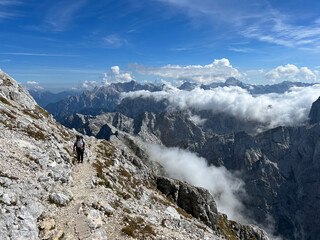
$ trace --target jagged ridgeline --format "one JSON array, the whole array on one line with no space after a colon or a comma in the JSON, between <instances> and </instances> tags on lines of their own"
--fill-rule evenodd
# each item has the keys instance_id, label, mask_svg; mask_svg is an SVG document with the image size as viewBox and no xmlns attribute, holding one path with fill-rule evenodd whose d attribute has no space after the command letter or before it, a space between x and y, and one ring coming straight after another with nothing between
<instances>
[{"instance_id":1,"label":"jagged ridgeline","mask_svg":"<svg viewBox=\"0 0 320 240\"><path fill-rule=\"evenodd\" d=\"M0 70L0 213L0 239L148 239L218 239L269 240L267 233L253 225L244 225L228 220L226 215L219 213L214 199L207 190L159 175L161 169L158 164L153 163L142 150L139 152L138 144L132 144L136 149L120 148L102 139L84 136L87 145L84 164L76 164L72 149L76 131L65 128L54 120L50 114L37 105L27 91L5 73Z\"/></svg>"},{"instance_id":2,"label":"jagged ridgeline","mask_svg":"<svg viewBox=\"0 0 320 240\"><path fill-rule=\"evenodd\" d=\"M59 118L60 113L64 113L76 103L79 111L70 115L61 121L63 125L89 135L104 139L124 148L135 149L134 153L140 157L144 156L144 151L137 147L137 139L167 147L176 147L197 153L201 157L205 158L211 165L224 167L231 172L236 172L244 183L244 188L248 196L241 199L246 209L244 215L285 239L292 240L308 239L318 240L320 235L320 218L318 214L320 203L318 187L320 183L320 122L320 99L302 109L298 106L291 108L306 119L297 125L289 127L284 126L263 128L261 122L245 119L240 119L223 112L215 112L208 110L193 109L189 111L173 108L168 108L168 102L150 97L125 98L120 101L121 91L135 91L136 82L126 83L128 88L120 88L124 83L101 87L85 93L76 97L71 97L50 106L57 106L52 113ZM273 85L259 86L248 85L234 79L229 79L224 83L214 84L210 86L201 86L202 89L210 89L223 86L235 86L240 87L253 94L270 93L283 93L294 86L313 90L316 96L319 85L311 84L287 82ZM86 113L85 109L79 109L103 98L114 103L114 107L108 111ZM196 86L186 83L179 88L190 91ZM151 88L147 96L151 96L157 89ZM268 110L281 108L281 106L268 106ZM138 89L145 89L142 85ZM309 120L307 118L310 107ZM257 133L257 126L261 128ZM116 95L109 94L115 91ZM264 132L261 129L270 129Z\"/></svg>"}]
</instances>

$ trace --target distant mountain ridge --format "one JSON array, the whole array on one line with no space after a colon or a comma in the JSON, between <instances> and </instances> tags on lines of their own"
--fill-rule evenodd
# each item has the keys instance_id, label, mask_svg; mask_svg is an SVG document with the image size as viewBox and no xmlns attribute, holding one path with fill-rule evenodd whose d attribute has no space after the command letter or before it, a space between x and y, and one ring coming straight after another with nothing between
<instances>
[{"instance_id":1,"label":"distant mountain ridge","mask_svg":"<svg viewBox=\"0 0 320 240\"><path fill-rule=\"evenodd\" d=\"M49 112L53 114L55 118L59 121L76 112L89 113L87 112L93 113L97 112L98 113L104 112L113 111L120 102L120 93L125 92L143 90L154 91L158 91L162 88L156 86L152 84L146 84L142 85L135 81L120 83L113 83L107 86L96 87L91 91L86 90L82 94L75 96L70 96L56 103L51 103L45 107Z\"/></svg>"},{"instance_id":2,"label":"distant mountain ridge","mask_svg":"<svg viewBox=\"0 0 320 240\"><path fill-rule=\"evenodd\" d=\"M82 91L72 90L68 90L57 93L53 93L49 91L45 90L30 89L28 90L30 94L35 100L39 106L43 107L43 108L47 106L48 104L57 102L70 96L81 94Z\"/></svg>"},{"instance_id":3,"label":"distant mountain ridge","mask_svg":"<svg viewBox=\"0 0 320 240\"><path fill-rule=\"evenodd\" d=\"M150 98L146 100L137 98L136 100L130 99L131 100L122 99L122 103L120 97L121 93L128 92L132 92L141 90L145 90L153 92L163 90L163 86L157 86L150 83L145 84L141 84L135 81L130 82L120 83L113 83L107 86L102 86L94 88L92 91L85 91L81 94L76 96L70 96L57 102L48 104L45 108L47 110L59 121L61 121L72 114L77 113L96 115L103 113L116 111L121 112L131 117L140 114L144 111L161 112L168 104L164 101L157 103ZM208 89L220 87L225 87L236 86L245 89L252 94L283 93L291 88L295 86L300 87L312 86L312 83L292 82L286 81L278 84L270 85L253 85L244 83L234 78L229 78L223 83L214 83L207 85L202 85L200 86L194 83L188 82L183 83L178 89L189 91L197 87L200 87L204 89ZM135 107L139 106L140 111L136 110L129 106L131 101L139 101L141 105L135 103Z\"/></svg>"}]
</instances>

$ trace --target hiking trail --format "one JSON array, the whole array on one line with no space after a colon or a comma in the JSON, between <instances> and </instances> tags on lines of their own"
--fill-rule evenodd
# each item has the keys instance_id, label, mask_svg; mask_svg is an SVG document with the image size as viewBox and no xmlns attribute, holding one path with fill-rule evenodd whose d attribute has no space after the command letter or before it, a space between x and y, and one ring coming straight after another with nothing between
<instances>
[{"instance_id":1,"label":"hiking trail","mask_svg":"<svg viewBox=\"0 0 320 240\"><path fill-rule=\"evenodd\" d=\"M95 149L96 142L95 144L91 139L86 139L86 148L83 163L75 163L72 170L72 174L73 182L70 189L73 196L72 201L65 207L61 208L61 211L57 217L55 218L59 220L57 223L58 228L62 229L66 236L72 236L76 237L81 240L92 239L90 229L83 211L82 206L85 201L90 197L95 195L97 190L91 187L91 177L95 174L95 170L92 166L92 162L96 160L97 155Z\"/></svg>"}]
</instances>

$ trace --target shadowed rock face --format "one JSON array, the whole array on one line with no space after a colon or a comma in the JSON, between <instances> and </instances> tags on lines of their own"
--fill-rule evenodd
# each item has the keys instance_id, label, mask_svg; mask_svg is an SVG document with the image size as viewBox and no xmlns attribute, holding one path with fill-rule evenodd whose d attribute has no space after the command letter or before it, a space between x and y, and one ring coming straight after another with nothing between
<instances>
[{"instance_id":1,"label":"shadowed rock face","mask_svg":"<svg viewBox=\"0 0 320 240\"><path fill-rule=\"evenodd\" d=\"M217 210L216 204L213 197L206 189L192 186L186 183L177 180L164 177L157 177L157 188L165 195L176 203L181 208L194 217L204 222L206 225L215 230L222 233L230 239L239 239L244 240L249 239L266 240L270 240L265 231L255 227L254 225L243 225L227 219L226 215L219 213Z\"/></svg>"},{"instance_id":2,"label":"shadowed rock face","mask_svg":"<svg viewBox=\"0 0 320 240\"><path fill-rule=\"evenodd\" d=\"M313 103L310 111L309 117L310 121L309 119L310 124L314 124L315 123L320 122L320 98L319 96L318 100Z\"/></svg>"}]
</instances>

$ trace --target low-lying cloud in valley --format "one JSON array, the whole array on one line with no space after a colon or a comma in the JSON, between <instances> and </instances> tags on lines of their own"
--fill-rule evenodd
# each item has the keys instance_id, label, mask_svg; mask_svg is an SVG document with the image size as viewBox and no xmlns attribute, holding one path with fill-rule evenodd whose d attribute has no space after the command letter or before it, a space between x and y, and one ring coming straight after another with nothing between
<instances>
[{"instance_id":1,"label":"low-lying cloud in valley","mask_svg":"<svg viewBox=\"0 0 320 240\"><path fill-rule=\"evenodd\" d=\"M251 94L246 90L239 87L221 87L208 90L197 88L190 91L180 90L176 88L168 89L164 91L153 92L147 91L140 91L125 93L122 94L122 98L136 98L140 97L145 98L153 98L157 101L167 99L169 103L169 108L184 110L188 110L192 109L199 110L211 110L214 112L223 112L238 118L251 121L258 121L265 127L270 128L278 126L294 126L304 124L308 119L308 115L312 104L320 95L320 84L307 87L295 87L291 88L286 92L282 94L275 93L256 95Z\"/></svg>"},{"instance_id":2,"label":"low-lying cloud in valley","mask_svg":"<svg viewBox=\"0 0 320 240\"><path fill-rule=\"evenodd\" d=\"M244 183L230 172L224 167L209 166L207 162L204 158L199 157L195 154L178 148L167 148L156 145L147 144L147 150L151 159L161 164L164 168L169 177L170 177L184 181L196 186L206 188L214 196L219 211L227 214L229 218L235 220L243 222L247 222L240 212L243 208L241 201L239 199L239 195L245 195L244 187Z\"/></svg>"}]
</instances>

